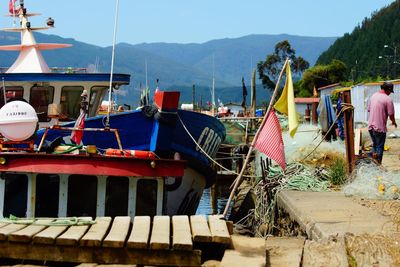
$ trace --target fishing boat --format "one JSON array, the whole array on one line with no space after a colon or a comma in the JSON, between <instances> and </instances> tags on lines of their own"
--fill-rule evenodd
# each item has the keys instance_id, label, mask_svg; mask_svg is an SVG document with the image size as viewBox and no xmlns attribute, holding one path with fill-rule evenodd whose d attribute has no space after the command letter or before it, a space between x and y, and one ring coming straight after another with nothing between
<instances>
[{"instance_id":1,"label":"fishing boat","mask_svg":"<svg viewBox=\"0 0 400 267\"><path fill-rule=\"evenodd\" d=\"M0 141L1 152L0 157L0 217L13 215L22 217L41 216L51 217L78 216L156 215L195 214L204 188L213 185L215 178L215 172L212 167L212 160L225 136L225 130L222 124L214 118L195 112L178 110L179 92L156 91L154 105L136 110L98 116L97 111L107 91L116 90L130 82L130 75L111 73L92 73L68 68L65 72L56 72L48 67L41 53L42 50L69 47L63 44L37 44L32 32L52 27L33 28L27 19L35 14L27 13L24 2L20 0L19 6L11 11L20 18L20 26L5 30L21 33L21 44L2 46L0 50L21 51L16 61L5 73L1 73L2 89L3 112L10 115L0 117L0 131L3 137ZM34 129L32 135L26 134L22 137L13 135L26 128L25 123L36 125L35 116L27 116L30 106L37 117L39 130ZM76 127L84 101L86 105L83 128ZM83 136L76 145L71 141L71 133L79 133Z\"/></svg>"}]
</instances>

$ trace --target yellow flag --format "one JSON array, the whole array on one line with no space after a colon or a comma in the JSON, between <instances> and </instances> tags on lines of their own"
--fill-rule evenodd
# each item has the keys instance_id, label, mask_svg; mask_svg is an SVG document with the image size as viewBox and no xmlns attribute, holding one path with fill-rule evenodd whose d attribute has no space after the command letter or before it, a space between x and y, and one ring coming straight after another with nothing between
<instances>
[{"instance_id":1,"label":"yellow flag","mask_svg":"<svg viewBox=\"0 0 400 267\"><path fill-rule=\"evenodd\" d=\"M296 109L294 98L294 91L291 72L290 68L290 64L287 64L286 71L286 80L284 88L282 93L280 97L274 106L275 109L281 113L286 114L288 117L289 132L291 137L293 138L297 130L299 124L298 119L298 115Z\"/></svg>"}]
</instances>

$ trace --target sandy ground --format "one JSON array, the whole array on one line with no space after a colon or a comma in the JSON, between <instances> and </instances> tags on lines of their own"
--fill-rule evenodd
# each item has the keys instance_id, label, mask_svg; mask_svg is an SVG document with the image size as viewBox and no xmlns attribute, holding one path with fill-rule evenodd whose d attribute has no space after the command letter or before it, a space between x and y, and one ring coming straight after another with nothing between
<instances>
[{"instance_id":1,"label":"sandy ground","mask_svg":"<svg viewBox=\"0 0 400 267\"><path fill-rule=\"evenodd\" d=\"M387 170L394 171L399 171L400 173L400 136L397 136L398 135L400 134L399 130L392 130L388 132L388 136L386 140L385 146L388 146L389 149L386 151L384 153L382 164ZM391 139L390 134L395 134L397 137L396 138L392 138Z\"/></svg>"}]
</instances>

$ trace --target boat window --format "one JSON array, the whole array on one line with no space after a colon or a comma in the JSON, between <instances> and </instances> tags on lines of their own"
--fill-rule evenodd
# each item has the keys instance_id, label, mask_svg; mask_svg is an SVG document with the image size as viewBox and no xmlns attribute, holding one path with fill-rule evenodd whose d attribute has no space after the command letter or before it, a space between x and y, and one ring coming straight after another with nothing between
<instances>
[{"instance_id":1,"label":"boat window","mask_svg":"<svg viewBox=\"0 0 400 267\"><path fill-rule=\"evenodd\" d=\"M95 86L97 87L92 87L90 93L89 112L89 116L91 117L96 115L98 112L99 111L104 108L101 107L101 103L108 89L108 87L103 87ZM105 107L105 111L107 111L107 107Z\"/></svg>"},{"instance_id":2,"label":"boat window","mask_svg":"<svg viewBox=\"0 0 400 267\"><path fill-rule=\"evenodd\" d=\"M66 86L62 88L61 95L60 103L61 105L61 112L59 120L62 121L71 121L75 120L79 117L80 111L80 105L81 97L80 97L82 93L84 88L81 86Z\"/></svg>"},{"instance_id":3,"label":"boat window","mask_svg":"<svg viewBox=\"0 0 400 267\"><path fill-rule=\"evenodd\" d=\"M128 212L129 186L129 177L107 177L106 195L105 212L105 216L109 216L113 217L118 216L127 216Z\"/></svg>"},{"instance_id":4,"label":"boat window","mask_svg":"<svg viewBox=\"0 0 400 267\"><path fill-rule=\"evenodd\" d=\"M135 215L138 216L144 215L151 216L155 216L157 207L157 184L158 186L157 180L147 179L139 179L137 183L136 209Z\"/></svg>"},{"instance_id":5,"label":"boat window","mask_svg":"<svg viewBox=\"0 0 400 267\"><path fill-rule=\"evenodd\" d=\"M28 178L27 175L21 174L11 174L7 173L2 176L5 178L5 190L4 201L3 216L8 217L12 215L19 217L26 217L27 205Z\"/></svg>"},{"instance_id":6,"label":"boat window","mask_svg":"<svg viewBox=\"0 0 400 267\"><path fill-rule=\"evenodd\" d=\"M8 102L14 100L23 100L23 94L24 90L23 87L11 86L6 86L6 101ZM3 91L3 87L0 87L0 109L4 104L4 98Z\"/></svg>"},{"instance_id":7,"label":"boat window","mask_svg":"<svg viewBox=\"0 0 400 267\"><path fill-rule=\"evenodd\" d=\"M52 119L47 117L48 105L52 103L53 103L54 93L54 87L48 86L33 86L31 89L30 95L30 99L29 103L30 103L37 113L39 120L39 122L48 122Z\"/></svg>"},{"instance_id":8,"label":"boat window","mask_svg":"<svg viewBox=\"0 0 400 267\"><path fill-rule=\"evenodd\" d=\"M70 175L68 183L68 195L67 212L67 216L89 216L95 219L96 215L97 189L97 176L81 175Z\"/></svg>"},{"instance_id":9,"label":"boat window","mask_svg":"<svg viewBox=\"0 0 400 267\"><path fill-rule=\"evenodd\" d=\"M59 188L60 180L59 175L53 174L38 174L36 178L36 198L35 213L35 217L58 217L59 195Z\"/></svg>"}]
</instances>

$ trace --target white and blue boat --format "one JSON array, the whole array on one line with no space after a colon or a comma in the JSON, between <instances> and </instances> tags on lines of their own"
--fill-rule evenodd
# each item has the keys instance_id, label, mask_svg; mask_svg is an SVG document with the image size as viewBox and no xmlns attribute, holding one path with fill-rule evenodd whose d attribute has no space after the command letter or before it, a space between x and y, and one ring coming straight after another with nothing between
<instances>
[{"instance_id":1,"label":"white and blue boat","mask_svg":"<svg viewBox=\"0 0 400 267\"><path fill-rule=\"evenodd\" d=\"M212 185L216 179L212 161L225 137L225 128L216 118L199 113L177 109L179 100L179 92L157 92L154 97L156 105L138 110L109 114L109 125L104 126L105 116L96 114L108 90L117 90L130 82L130 75L114 73L90 73L82 69L66 69L62 71L48 67L41 53L42 50L69 47L64 44L37 44L32 32L51 28L51 22L49 27L33 28L27 19L34 15L27 12L22 0L13 13L20 18L20 26L5 30L21 33L21 44L2 46L0 50L21 51L16 61L5 73L0 73L1 84L0 105L15 100L26 101L37 113L39 129L31 141L36 143L34 150L19 152L17 144L16 150L0 152L0 175L5 179L0 179L0 218L11 214L19 216L73 216L160 215L191 214L195 213L204 189ZM81 95L84 91L88 96L88 109L85 121L85 128L100 129L99 131L84 131L81 146L96 146L96 154L80 151L79 155L55 155L36 150L42 140L55 143L62 139L68 143L71 132L53 128L72 128L80 114ZM152 157L127 156L123 151L148 151ZM107 129L116 129L119 134L119 143L115 137L115 132ZM118 151L112 156L105 151ZM3 137L0 142L8 142Z\"/></svg>"}]
</instances>

